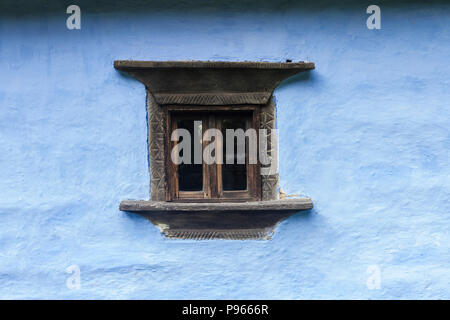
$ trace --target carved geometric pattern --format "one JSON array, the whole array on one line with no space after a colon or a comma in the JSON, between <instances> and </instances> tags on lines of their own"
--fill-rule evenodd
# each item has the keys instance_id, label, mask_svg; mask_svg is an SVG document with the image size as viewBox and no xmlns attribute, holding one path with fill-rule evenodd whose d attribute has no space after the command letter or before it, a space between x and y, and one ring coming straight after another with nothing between
<instances>
[{"instance_id":1,"label":"carved geometric pattern","mask_svg":"<svg viewBox=\"0 0 450 320\"><path fill-rule=\"evenodd\" d=\"M269 137L270 137L271 130L275 128L275 105L272 97L268 102L268 103L263 106L260 111L260 129L266 129ZM279 197L277 196L278 178L278 173L273 175L261 175L262 193L262 200L275 200ZM273 150L272 147L271 139L267 139L267 152L270 157L273 153L278 151L277 150Z\"/></svg>"},{"instance_id":2,"label":"carved geometric pattern","mask_svg":"<svg viewBox=\"0 0 450 320\"><path fill-rule=\"evenodd\" d=\"M278 197L277 193L278 181L278 174L273 174L275 175L265 175L261 176L262 190L262 200L265 201L272 200L276 200Z\"/></svg>"},{"instance_id":3,"label":"carved geometric pattern","mask_svg":"<svg viewBox=\"0 0 450 320\"><path fill-rule=\"evenodd\" d=\"M266 104L270 97L271 93L269 92L250 92L246 93L205 93L183 94L155 94L155 99L159 105L174 104L204 105L228 105L251 104Z\"/></svg>"},{"instance_id":4,"label":"carved geometric pattern","mask_svg":"<svg viewBox=\"0 0 450 320\"><path fill-rule=\"evenodd\" d=\"M166 122L165 113L162 108L155 100L151 93L147 91L147 104L149 128L148 132L151 182L151 199L154 201L166 201L166 187L167 181L165 163L165 128ZM261 107L260 118L260 129L266 129L268 134L275 128L275 107L272 97L268 102ZM262 200L277 200L278 174L272 175L261 175ZM268 139L267 151L269 156L276 151L272 150L271 139Z\"/></svg>"},{"instance_id":5,"label":"carved geometric pattern","mask_svg":"<svg viewBox=\"0 0 450 320\"><path fill-rule=\"evenodd\" d=\"M150 92L147 92L148 131L148 141L150 164L151 184L151 199L154 201L165 201L166 197L166 183L165 152L165 122L166 124L165 114L163 110L155 101Z\"/></svg>"},{"instance_id":6,"label":"carved geometric pattern","mask_svg":"<svg viewBox=\"0 0 450 320\"><path fill-rule=\"evenodd\" d=\"M191 229L172 230L168 229L163 231L164 235L169 238L180 239L207 240L212 239L242 240L255 239L264 239L269 240L272 236L275 228L269 228L245 229L223 230L219 230L217 229L213 230Z\"/></svg>"},{"instance_id":7,"label":"carved geometric pattern","mask_svg":"<svg viewBox=\"0 0 450 320\"><path fill-rule=\"evenodd\" d=\"M196 239L267 239L271 237L276 224L297 210L286 208L280 211L280 202L276 201L276 209L267 207L272 200L278 200L278 174L261 175L261 199L270 202L257 201L262 207L267 209L271 214L248 208L242 212L238 210L231 215L222 211L222 207L211 210L207 208L200 214L197 206L186 211L179 208L169 215L170 211L164 210L164 205L174 204L166 201L170 196L166 193L168 182L166 163L166 155L168 146L166 110L165 105L192 105L221 106L256 105L261 106L259 128L266 129L268 134L275 128L275 107L272 97L273 90L282 80L297 73L314 69L314 63L221 62L185 61L167 61L163 62L147 61L114 61L114 68L127 72L146 85L147 91L148 146L149 154L151 201L147 201L157 210L141 208L139 204L135 205L122 201L119 210L141 212L169 238ZM268 138L267 151L272 158L276 158L277 152L275 144ZM295 209L304 210L313 208L310 200L305 202L294 204ZM245 211L255 211L250 215L246 215ZM221 203L227 207L233 204L230 203ZM213 204L204 203L209 206Z\"/></svg>"}]
</instances>

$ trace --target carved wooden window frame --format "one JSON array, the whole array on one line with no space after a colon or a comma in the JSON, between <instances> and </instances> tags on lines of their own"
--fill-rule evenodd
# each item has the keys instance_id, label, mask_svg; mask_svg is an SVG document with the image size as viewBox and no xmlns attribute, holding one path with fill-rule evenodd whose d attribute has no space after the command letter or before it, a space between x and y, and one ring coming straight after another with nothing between
<instances>
[{"instance_id":1,"label":"carved wooden window frame","mask_svg":"<svg viewBox=\"0 0 450 320\"><path fill-rule=\"evenodd\" d=\"M275 107L272 95L275 87L283 80L297 73L314 69L314 63L307 62L285 63L257 62L165 61L114 61L114 68L127 72L146 85L147 96L148 134L148 148L150 167L150 192L151 200L121 200L120 210L135 212L143 215L159 228L166 237L189 239L269 239L277 223L298 211L311 209L313 205L311 198L279 200L277 192L278 182L278 173L270 175L258 175L257 188L259 195L253 199L248 199L244 202L226 201L222 199L218 202L185 202L175 201L170 195L170 185L168 171L171 162L168 156L169 146L169 109L174 108L185 109L194 108L217 110L224 108L253 108L257 117L256 123L259 129L265 129L269 135L275 128ZM269 156L273 156L274 151L269 138L267 149Z\"/></svg>"},{"instance_id":2,"label":"carved wooden window frame","mask_svg":"<svg viewBox=\"0 0 450 320\"><path fill-rule=\"evenodd\" d=\"M172 164L170 160L169 131L169 110L206 110L217 111L226 109L249 110L253 110L255 115L256 120L259 124L258 128L267 130L268 135L275 126L275 106L271 97L265 105L248 106L236 105L204 108L204 106L196 107L181 105L159 106L151 95L147 92L148 120L149 124L148 137L148 147L150 163L150 192L152 201L170 201L174 200L171 195L170 180L168 169ZM251 199L241 199L244 201L273 200L277 200L278 173L271 175L258 175L254 183L257 183L257 195ZM272 151L269 139L268 144L268 155L272 157ZM219 199L223 201L239 201L238 197L233 199Z\"/></svg>"},{"instance_id":3,"label":"carved wooden window frame","mask_svg":"<svg viewBox=\"0 0 450 320\"><path fill-rule=\"evenodd\" d=\"M177 188L178 187L176 170L177 166L171 161L166 161L166 174L167 178L166 189L166 201L193 201L206 202L249 201L261 201L261 188L260 163L254 164L247 164L247 170L246 174L247 186L246 190L227 191L223 190L222 181L222 164L216 164L208 165L203 162L203 174L204 190L200 192L195 191L191 192L187 191L179 192ZM170 141L171 133L173 129L174 123L172 115L176 114L177 118L189 117L193 113L204 113L208 114L208 123L207 128L215 128L220 130L220 124L216 121L222 116L227 113L235 115L241 112L251 114L246 129L251 128L256 129L260 129L260 106L254 105L211 106L168 105L164 108L167 120L165 136L166 140L165 155L166 159L170 159L172 150L174 143ZM247 161L248 163L248 150L246 150ZM204 141L203 146L205 147L208 143Z\"/></svg>"}]
</instances>

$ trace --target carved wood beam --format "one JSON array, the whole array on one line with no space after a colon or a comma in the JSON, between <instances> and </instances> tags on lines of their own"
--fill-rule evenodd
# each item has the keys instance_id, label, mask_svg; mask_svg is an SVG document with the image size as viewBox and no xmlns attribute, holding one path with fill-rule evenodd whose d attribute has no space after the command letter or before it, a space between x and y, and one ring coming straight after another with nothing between
<instances>
[{"instance_id":1,"label":"carved wood beam","mask_svg":"<svg viewBox=\"0 0 450 320\"><path fill-rule=\"evenodd\" d=\"M166 61L162 62L152 61L141 61L119 60L114 62L114 67L119 70L127 72L144 84L154 97L158 105L178 104L201 105L222 105L255 104L262 105L267 103L277 85L287 78L301 72L314 69L314 63L310 62L277 63L267 62L223 62L201 61Z\"/></svg>"}]
</instances>

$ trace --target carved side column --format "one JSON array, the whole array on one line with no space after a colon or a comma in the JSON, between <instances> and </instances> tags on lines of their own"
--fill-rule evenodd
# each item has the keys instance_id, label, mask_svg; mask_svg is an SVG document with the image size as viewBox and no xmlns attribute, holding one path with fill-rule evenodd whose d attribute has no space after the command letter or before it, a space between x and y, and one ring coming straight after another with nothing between
<instances>
[{"instance_id":1,"label":"carved side column","mask_svg":"<svg viewBox=\"0 0 450 320\"><path fill-rule=\"evenodd\" d=\"M271 129L275 129L275 105L272 96L267 104L262 107L260 113L260 128L267 130L268 137L270 137ZM278 173L271 175L261 175L262 193L262 200L274 200L278 199L277 189L278 185ZM272 157L277 150L272 146L272 142L270 138L269 138L267 142L267 151L268 155ZM264 166L261 167L264 168Z\"/></svg>"},{"instance_id":2,"label":"carved side column","mask_svg":"<svg viewBox=\"0 0 450 320\"><path fill-rule=\"evenodd\" d=\"M148 143L150 163L150 185L151 201L166 201L166 182L167 184L165 165L165 136L166 116L162 107L156 103L155 99L149 91L147 91L147 105L148 127Z\"/></svg>"}]
</instances>

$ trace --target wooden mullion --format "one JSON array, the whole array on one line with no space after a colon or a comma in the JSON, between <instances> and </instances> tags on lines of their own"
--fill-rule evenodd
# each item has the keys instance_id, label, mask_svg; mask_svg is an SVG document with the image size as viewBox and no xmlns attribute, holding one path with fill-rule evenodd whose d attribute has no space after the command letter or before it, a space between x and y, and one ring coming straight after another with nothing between
<instances>
[{"instance_id":1,"label":"wooden mullion","mask_svg":"<svg viewBox=\"0 0 450 320\"><path fill-rule=\"evenodd\" d=\"M211 198L212 194L211 187L211 176L210 178L211 170L210 165L206 164L203 160L203 152L207 145L207 141L206 140L202 138L202 154L203 182L203 186L204 198L208 199ZM204 137L204 133L211 127L210 124L210 119L209 115L207 115L202 117L202 137Z\"/></svg>"},{"instance_id":2,"label":"wooden mullion","mask_svg":"<svg viewBox=\"0 0 450 320\"><path fill-rule=\"evenodd\" d=\"M166 161L168 174L167 193L166 197L167 201L234 201L248 201L261 199L261 182L259 158L257 164L249 164L249 144L246 142L247 190L237 190L223 191L223 165L218 163L208 165L203 161L202 169L203 171L203 191L187 192L183 191L179 191L178 180L178 167L175 163L171 161L171 151L178 143L170 141L171 134L177 127L177 118L195 118L189 113L199 111L206 111L201 115L202 125L202 136L209 129L214 128L221 131L224 112L237 116L233 111L243 110L234 106L224 106L220 111L215 108L205 109L204 107L198 108L184 108L176 106L167 106L167 135L166 139L167 143ZM259 138L259 109L255 106L247 106L243 111L253 111L251 117L246 120L245 130L252 128L257 129L257 142ZM217 139L216 146L217 157L222 156L222 160L225 161L223 150L223 140ZM209 143L204 140L202 142L202 152Z\"/></svg>"},{"instance_id":3,"label":"wooden mullion","mask_svg":"<svg viewBox=\"0 0 450 320\"><path fill-rule=\"evenodd\" d=\"M169 110L166 108L164 108L165 117L164 140L164 153L165 175L165 201L169 201L173 200L171 186L171 176L172 172L170 156L171 143L170 139L171 131L171 120Z\"/></svg>"},{"instance_id":4,"label":"wooden mullion","mask_svg":"<svg viewBox=\"0 0 450 320\"><path fill-rule=\"evenodd\" d=\"M259 156L259 143L260 135L259 137L260 119L261 108L256 108L253 112L252 123L253 121L253 127L256 131L257 141L257 163L252 165L253 169L254 177L252 180L254 187L253 192L254 190L254 196L256 200L261 200L262 187L261 180Z\"/></svg>"},{"instance_id":5,"label":"wooden mullion","mask_svg":"<svg viewBox=\"0 0 450 320\"><path fill-rule=\"evenodd\" d=\"M216 176L215 181L216 179L217 194L217 198L221 198L223 193L222 168L223 170L222 164L216 163ZM223 151L223 144L224 138L222 137L221 141L218 141L216 150L220 153L217 155L222 157L222 163L225 161ZM222 131L222 122L223 116L217 115L215 115L215 126L217 130Z\"/></svg>"},{"instance_id":6,"label":"wooden mullion","mask_svg":"<svg viewBox=\"0 0 450 320\"><path fill-rule=\"evenodd\" d=\"M213 163L215 164L205 165L207 166L209 171L210 191L210 198L218 198L219 196L218 186L217 175L218 168L217 167L217 163ZM209 113L208 118L208 128L211 129L215 129L216 127L216 115ZM216 157L217 158L218 147L218 143L216 140Z\"/></svg>"},{"instance_id":7,"label":"wooden mullion","mask_svg":"<svg viewBox=\"0 0 450 320\"><path fill-rule=\"evenodd\" d=\"M172 119L170 135L168 136L169 142L170 140L172 144L172 148L168 150L168 159L170 163L171 169L172 172L170 177L169 178L171 179L172 199L180 197L179 196L179 190L178 171L178 167L172 160L171 155L172 149L173 148L177 148L177 144L179 144L175 141L171 141L171 138L172 132L177 129L177 125L176 118ZM176 152L176 157L178 157L178 152Z\"/></svg>"}]
</instances>

